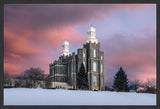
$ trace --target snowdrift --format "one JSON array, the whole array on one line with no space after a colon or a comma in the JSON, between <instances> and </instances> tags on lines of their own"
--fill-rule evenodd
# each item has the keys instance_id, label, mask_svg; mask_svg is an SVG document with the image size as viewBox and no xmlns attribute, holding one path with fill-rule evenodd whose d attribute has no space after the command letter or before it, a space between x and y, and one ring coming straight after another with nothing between
<instances>
[{"instance_id":1,"label":"snowdrift","mask_svg":"<svg viewBox=\"0 0 160 109\"><path fill-rule=\"evenodd\" d=\"M4 88L4 105L156 105L156 94L137 93L133 92L119 92L101 91L85 91L75 90L55 89L45 89L37 88L33 89L25 88Z\"/></svg>"}]
</instances>

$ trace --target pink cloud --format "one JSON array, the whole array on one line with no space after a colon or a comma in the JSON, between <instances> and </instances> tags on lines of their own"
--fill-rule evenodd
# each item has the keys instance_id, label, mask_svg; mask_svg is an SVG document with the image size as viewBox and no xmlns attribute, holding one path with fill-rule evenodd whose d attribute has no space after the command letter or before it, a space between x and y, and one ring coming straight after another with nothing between
<instances>
[{"instance_id":1,"label":"pink cloud","mask_svg":"<svg viewBox=\"0 0 160 109\"><path fill-rule=\"evenodd\" d=\"M112 76L112 81L113 79L113 77L120 67L122 66L126 72L130 80L138 79L146 81L145 80L148 78L156 78L156 40L155 29L152 29L148 28L143 31L142 31L135 35L117 34L116 34L109 38L111 39L103 39L105 43L102 48L104 49L105 55L105 73L106 77L108 76Z\"/></svg>"},{"instance_id":2,"label":"pink cloud","mask_svg":"<svg viewBox=\"0 0 160 109\"><path fill-rule=\"evenodd\" d=\"M70 4L66 5L62 4L52 5L39 5L31 4L33 5L25 4L17 4L11 5L7 4L4 9L5 13L4 18L4 65L5 65L4 69L12 73L20 73L32 66L35 67L39 67L46 71L44 73L49 73L48 65L52 59L52 61L58 58L57 54L61 52L61 45L65 40L69 41L71 45L75 47L83 44L84 40L84 36L80 32L75 30L74 27L78 25L85 25L92 21L101 20L111 15L111 13L122 10L126 10L131 14L137 10L146 8L150 6L156 6L153 4L108 4L80 5ZM120 66L124 67L130 78L142 78L155 77L155 53L155 45L153 37L151 32L152 30L151 28L142 32L148 31L145 35L143 34L144 37L136 37L132 35L117 34L112 36L111 39L105 39L101 42L105 44L102 47L105 53L105 74L107 78L109 74L113 77L113 73L115 73ZM112 81L109 78L104 81ZM147 35L147 39L143 38ZM138 40L133 39L137 38Z\"/></svg>"},{"instance_id":3,"label":"pink cloud","mask_svg":"<svg viewBox=\"0 0 160 109\"><path fill-rule=\"evenodd\" d=\"M8 72L9 74L9 75L13 76L18 74L18 72L22 70L22 67L14 65L15 64L4 63L4 72Z\"/></svg>"},{"instance_id":4,"label":"pink cloud","mask_svg":"<svg viewBox=\"0 0 160 109\"><path fill-rule=\"evenodd\" d=\"M22 32L15 32L10 29L6 28L4 28L4 49L5 47L4 54L4 63L11 63L21 67L22 68L18 70L14 70L13 67L5 67L5 71L6 70L12 73L13 73L11 69L12 69L18 73L20 73L24 71L26 69L30 67L40 67L48 74L49 72L48 67L51 59L57 59L54 57L57 57L56 54L51 53L54 52L59 52L60 55L61 51L58 49L56 48L61 48L61 44L66 40L68 40L71 44L75 46L80 43L82 43L83 37L79 32L75 30L71 27L62 27L60 30L55 28L48 29L46 30L40 31L37 33L36 33L33 31L29 31L28 34L25 34L26 30L25 30L22 28L18 30ZM14 66L15 68L17 67L15 66Z\"/></svg>"},{"instance_id":5,"label":"pink cloud","mask_svg":"<svg viewBox=\"0 0 160 109\"><path fill-rule=\"evenodd\" d=\"M54 46L55 49L57 47L61 45L58 44L62 44L65 40L67 40L74 45L76 45L80 43L82 43L82 42L84 39L83 35L78 31L74 30L73 27L61 27L61 29L52 28L48 30L47 30L42 34L38 36L41 37L40 39L44 45L45 44L46 44L51 47ZM42 38L43 40L41 40Z\"/></svg>"},{"instance_id":6,"label":"pink cloud","mask_svg":"<svg viewBox=\"0 0 160 109\"><path fill-rule=\"evenodd\" d=\"M153 4L52 4L22 4L11 4L13 5L6 4L4 9L5 13L4 17L5 21L5 25L7 25L14 29L15 27L15 29L18 27L30 29L34 29L34 31L39 30L43 30L48 28L57 27L59 28L67 26L71 26L82 25L90 22L90 21L103 19L105 17L110 15L111 13L122 10L128 10L129 12L133 12L139 9L141 9L146 8L152 6L156 6ZM58 9L58 13L57 11Z\"/></svg>"}]
</instances>

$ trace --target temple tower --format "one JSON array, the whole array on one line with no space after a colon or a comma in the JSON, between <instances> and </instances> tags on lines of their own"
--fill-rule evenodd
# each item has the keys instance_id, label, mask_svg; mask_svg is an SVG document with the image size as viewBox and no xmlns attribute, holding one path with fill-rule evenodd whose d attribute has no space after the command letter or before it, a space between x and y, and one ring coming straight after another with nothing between
<instances>
[{"instance_id":1,"label":"temple tower","mask_svg":"<svg viewBox=\"0 0 160 109\"><path fill-rule=\"evenodd\" d=\"M85 41L87 42L88 44L90 40L91 43L95 43L93 42L98 43L98 40L96 38L96 31L94 27L93 26L92 24L91 26L87 33L88 35L88 40Z\"/></svg>"},{"instance_id":2,"label":"temple tower","mask_svg":"<svg viewBox=\"0 0 160 109\"><path fill-rule=\"evenodd\" d=\"M96 31L92 24L87 33L88 35L88 39L86 40L86 44L84 44L84 48L86 48L87 58L86 62L87 64L87 69L86 69L88 73L88 77L89 89L92 90L104 90L104 53L100 48L100 44L96 38Z\"/></svg>"},{"instance_id":3,"label":"temple tower","mask_svg":"<svg viewBox=\"0 0 160 109\"><path fill-rule=\"evenodd\" d=\"M66 56L70 54L69 49L69 42L67 41L65 41L62 45L63 50L61 55L62 55Z\"/></svg>"}]
</instances>

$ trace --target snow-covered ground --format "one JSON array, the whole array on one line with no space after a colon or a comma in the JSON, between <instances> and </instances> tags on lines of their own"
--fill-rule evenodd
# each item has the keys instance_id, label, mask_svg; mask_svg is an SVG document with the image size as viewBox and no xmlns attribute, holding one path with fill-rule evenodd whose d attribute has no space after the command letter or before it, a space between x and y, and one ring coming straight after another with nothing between
<instances>
[{"instance_id":1,"label":"snow-covered ground","mask_svg":"<svg viewBox=\"0 0 160 109\"><path fill-rule=\"evenodd\" d=\"M4 91L4 105L156 105L156 94L147 94L130 92L118 92L100 91L83 91L75 90L55 89L39 89L41 88L36 89L18 88L5 88Z\"/></svg>"}]
</instances>

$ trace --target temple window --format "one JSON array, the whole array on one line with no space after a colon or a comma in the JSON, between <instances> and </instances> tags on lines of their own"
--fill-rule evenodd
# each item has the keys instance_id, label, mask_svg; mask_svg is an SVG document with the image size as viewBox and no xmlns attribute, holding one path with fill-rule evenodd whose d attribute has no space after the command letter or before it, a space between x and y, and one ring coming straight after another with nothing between
<instances>
[{"instance_id":1,"label":"temple window","mask_svg":"<svg viewBox=\"0 0 160 109\"><path fill-rule=\"evenodd\" d=\"M97 71L97 66L96 62L93 62L93 71Z\"/></svg>"}]
</instances>

